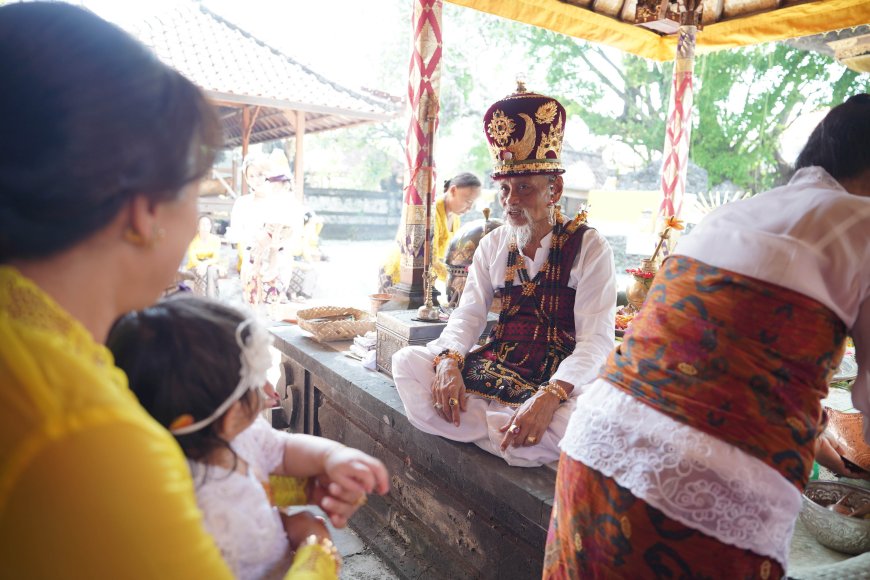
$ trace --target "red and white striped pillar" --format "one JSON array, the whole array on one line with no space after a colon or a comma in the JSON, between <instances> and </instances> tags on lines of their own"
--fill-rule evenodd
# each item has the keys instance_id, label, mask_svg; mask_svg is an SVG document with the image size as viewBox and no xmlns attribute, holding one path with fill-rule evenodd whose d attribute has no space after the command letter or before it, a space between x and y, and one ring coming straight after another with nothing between
<instances>
[{"instance_id":1,"label":"red and white striped pillar","mask_svg":"<svg viewBox=\"0 0 870 580\"><path fill-rule=\"evenodd\" d=\"M693 25L681 25L679 29L671 96L666 126L666 135L661 173L661 186L663 197L659 212L661 217L679 216L686 188L686 181L691 131L691 122L694 90L693 83L693 75L695 60L695 46L697 27Z\"/></svg>"},{"instance_id":2,"label":"red and white striped pillar","mask_svg":"<svg viewBox=\"0 0 870 580\"><path fill-rule=\"evenodd\" d=\"M410 117L406 138L406 170L404 184L402 222L400 226L400 238L402 231L400 282L395 289L399 294L408 297L410 308L423 304L423 278L424 252L427 242L427 220L432 212L427 210L425 201L434 202L435 190L434 164L431 147L438 122L442 49L442 0L415 0L412 18L413 32L413 43L409 69L408 99L410 107Z\"/></svg>"}]
</instances>

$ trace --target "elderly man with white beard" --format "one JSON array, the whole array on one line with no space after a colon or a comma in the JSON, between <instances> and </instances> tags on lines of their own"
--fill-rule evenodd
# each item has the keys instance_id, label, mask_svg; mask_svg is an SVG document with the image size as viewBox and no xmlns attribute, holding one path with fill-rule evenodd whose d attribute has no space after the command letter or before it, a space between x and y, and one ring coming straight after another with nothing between
<instances>
[{"instance_id":1,"label":"elderly man with white beard","mask_svg":"<svg viewBox=\"0 0 870 580\"><path fill-rule=\"evenodd\" d=\"M604 237L578 217L572 220L560 215L557 204L563 192L561 151L567 112L557 100L525 90L521 83L516 92L491 106L483 120L494 163L493 178L498 186L500 203L504 209L505 225L484 237L475 252L462 297L440 337L425 346L408 346L395 354L392 361L393 377L410 421L417 429L456 441L472 442L514 466L536 466L558 460L561 440L581 387L593 380L613 345L616 292L612 252ZM502 296L498 321L483 347L476 346L497 291Z\"/></svg>"}]
</instances>

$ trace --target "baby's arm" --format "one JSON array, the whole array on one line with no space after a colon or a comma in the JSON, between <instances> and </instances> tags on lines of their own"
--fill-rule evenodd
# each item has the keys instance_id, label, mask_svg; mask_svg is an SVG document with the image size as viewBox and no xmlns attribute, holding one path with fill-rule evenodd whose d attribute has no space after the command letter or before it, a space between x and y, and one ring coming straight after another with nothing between
<instances>
[{"instance_id":1,"label":"baby's arm","mask_svg":"<svg viewBox=\"0 0 870 580\"><path fill-rule=\"evenodd\" d=\"M374 492L384 494L389 490L388 472L380 461L360 451L327 439L308 435L295 434L284 438L283 457L273 474L297 477L313 477L308 499L324 509L338 528L344 526L347 520L364 502L365 495Z\"/></svg>"}]
</instances>

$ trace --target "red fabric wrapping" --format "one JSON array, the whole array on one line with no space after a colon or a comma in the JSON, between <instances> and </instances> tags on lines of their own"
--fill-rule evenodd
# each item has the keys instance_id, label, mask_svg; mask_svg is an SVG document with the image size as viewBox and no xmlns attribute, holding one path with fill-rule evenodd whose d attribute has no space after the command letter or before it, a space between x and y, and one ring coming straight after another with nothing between
<instances>
[{"instance_id":1,"label":"red fabric wrapping","mask_svg":"<svg viewBox=\"0 0 870 580\"><path fill-rule=\"evenodd\" d=\"M784 574L779 562L745 550L724 544L667 517L660 511L638 499L611 479L562 453L559 466L554 504L547 540L543 578L547 580L653 578L727 578L732 579L757 578L763 580L782 578Z\"/></svg>"},{"instance_id":2,"label":"red fabric wrapping","mask_svg":"<svg viewBox=\"0 0 870 580\"><path fill-rule=\"evenodd\" d=\"M813 462L815 440L824 428L820 400L827 395L829 375L837 368L844 349L846 327L832 311L814 300L790 290L707 265L684 256L669 257L655 279L641 311L634 319L622 345L610 355L603 376L618 388L664 414L737 447L770 465L800 490L806 485Z\"/></svg>"}]
</instances>

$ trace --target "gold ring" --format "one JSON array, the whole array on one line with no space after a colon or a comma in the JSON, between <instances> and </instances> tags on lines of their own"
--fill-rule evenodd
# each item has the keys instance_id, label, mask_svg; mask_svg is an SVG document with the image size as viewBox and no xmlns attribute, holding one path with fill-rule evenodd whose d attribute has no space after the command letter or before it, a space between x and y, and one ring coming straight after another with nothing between
<instances>
[{"instance_id":1,"label":"gold ring","mask_svg":"<svg viewBox=\"0 0 870 580\"><path fill-rule=\"evenodd\" d=\"M439 410L443 408L443 405L439 402L435 402L433 406L435 409Z\"/></svg>"},{"instance_id":2,"label":"gold ring","mask_svg":"<svg viewBox=\"0 0 870 580\"><path fill-rule=\"evenodd\" d=\"M537 441L537 437L533 436L529 436L526 438L526 442L531 444L535 444Z\"/></svg>"},{"instance_id":3,"label":"gold ring","mask_svg":"<svg viewBox=\"0 0 870 580\"><path fill-rule=\"evenodd\" d=\"M355 502L354 507L358 508L366 504L367 502L367 497L364 493L363 495L361 495L359 499Z\"/></svg>"},{"instance_id":4,"label":"gold ring","mask_svg":"<svg viewBox=\"0 0 870 580\"><path fill-rule=\"evenodd\" d=\"M519 426L515 424L512 424L507 431L513 434L518 434L521 430Z\"/></svg>"},{"instance_id":5,"label":"gold ring","mask_svg":"<svg viewBox=\"0 0 870 580\"><path fill-rule=\"evenodd\" d=\"M450 399L449 397L448 403L450 407L454 407L458 405L458 401L456 398L452 397Z\"/></svg>"}]
</instances>

